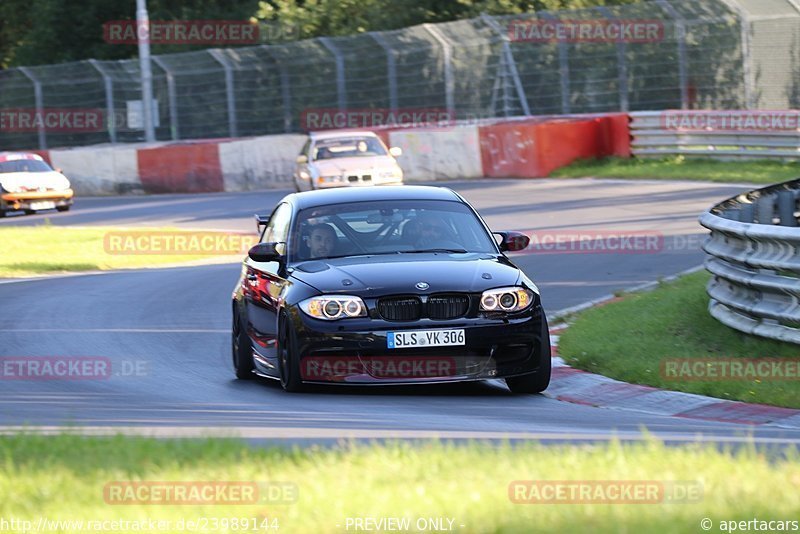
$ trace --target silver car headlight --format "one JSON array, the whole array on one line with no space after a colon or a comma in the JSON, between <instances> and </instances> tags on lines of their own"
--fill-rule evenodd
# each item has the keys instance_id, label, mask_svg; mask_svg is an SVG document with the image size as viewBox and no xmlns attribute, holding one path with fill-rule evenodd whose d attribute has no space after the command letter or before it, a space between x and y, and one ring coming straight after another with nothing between
<instances>
[{"instance_id":1,"label":"silver car headlight","mask_svg":"<svg viewBox=\"0 0 800 534\"><path fill-rule=\"evenodd\" d=\"M480 303L480 310L488 312L503 312L510 313L522 311L530 306L534 300L534 292L522 287L516 286L488 290L483 292Z\"/></svg>"},{"instance_id":2,"label":"silver car headlight","mask_svg":"<svg viewBox=\"0 0 800 534\"><path fill-rule=\"evenodd\" d=\"M299 304L302 311L311 317L324 320L335 320L347 318L362 317L367 316L367 310L366 306L361 298L355 296L343 295L324 295L306 299Z\"/></svg>"},{"instance_id":3,"label":"silver car headlight","mask_svg":"<svg viewBox=\"0 0 800 534\"><path fill-rule=\"evenodd\" d=\"M18 185L16 186L10 186L5 183L1 182L0 183L0 188L1 188L9 193L21 193L23 192L22 187Z\"/></svg>"}]
</instances>

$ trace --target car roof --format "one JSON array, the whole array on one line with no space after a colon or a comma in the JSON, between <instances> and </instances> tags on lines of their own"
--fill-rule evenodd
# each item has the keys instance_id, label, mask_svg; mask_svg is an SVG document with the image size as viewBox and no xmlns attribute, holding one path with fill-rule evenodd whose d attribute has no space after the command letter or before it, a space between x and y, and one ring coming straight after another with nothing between
<instances>
[{"instance_id":1,"label":"car roof","mask_svg":"<svg viewBox=\"0 0 800 534\"><path fill-rule=\"evenodd\" d=\"M350 131L340 131L328 131L310 132L310 137L314 140L326 139L345 138L363 136L377 137L376 133L369 131L356 130Z\"/></svg>"},{"instance_id":2,"label":"car roof","mask_svg":"<svg viewBox=\"0 0 800 534\"><path fill-rule=\"evenodd\" d=\"M314 207L336 204L355 202L389 200L439 200L463 202L460 196L452 190L445 187L413 185L395 186L343 187L323 190L319 190L289 194L282 201L291 203L298 210Z\"/></svg>"},{"instance_id":3,"label":"car roof","mask_svg":"<svg viewBox=\"0 0 800 534\"><path fill-rule=\"evenodd\" d=\"M10 161L17 160L32 160L45 161L40 155L33 153L11 152L0 152L0 162Z\"/></svg>"}]
</instances>

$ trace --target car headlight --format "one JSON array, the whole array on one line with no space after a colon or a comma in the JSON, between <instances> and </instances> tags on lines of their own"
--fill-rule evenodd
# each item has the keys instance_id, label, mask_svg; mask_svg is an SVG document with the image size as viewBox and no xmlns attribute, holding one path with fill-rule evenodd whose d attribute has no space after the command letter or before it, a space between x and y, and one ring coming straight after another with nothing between
<instances>
[{"instance_id":1,"label":"car headlight","mask_svg":"<svg viewBox=\"0 0 800 534\"><path fill-rule=\"evenodd\" d=\"M503 312L510 313L522 311L530 306L534 300L534 292L522 287L515 286L488 290L483 292L480 303L480 310L488 312Z\"/></svg>"},{"instance_id":2,"label":"car headlight","mask_svg":"<svg viewBox=\"0 0 800 534\"><path fill-rule=\"evenodd\" d=\"M18 185L16 186L10 186L4 183L0 182L0 189L1 189L9 193L21 193L23 192L22 187Z\"/></svg>"},{"instance_id":3,"label":"car headlight","mask_svg":"<svg viewBox=\"0 0 800 534\"><path fill-rule=\"evenodd\" d=\"M339 175L323 175L318 178L319 183L332 182L337 182L342 181L343 176Z\"/></svg>"},{"instance_id":4,"label":"car headlight","mask_svg":"<svg viewBox=\"0 0 800 534\"><path fill-rule=\"evenodd\" d=\"M345 318L362 317L367 316L367 308L361 298L355 296L341 295L325 295L323 296L313 297L300 302L300 308L308 315L316 319L329 320L336 320Z\"/></svg>"}]
</instances>

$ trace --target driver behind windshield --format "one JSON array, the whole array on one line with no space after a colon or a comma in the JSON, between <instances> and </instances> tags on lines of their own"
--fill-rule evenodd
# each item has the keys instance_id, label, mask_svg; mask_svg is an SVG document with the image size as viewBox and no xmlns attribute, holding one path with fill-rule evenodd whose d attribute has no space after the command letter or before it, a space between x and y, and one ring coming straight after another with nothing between
<instances>
[{"instance_id":1,"label":"driver behind windshield","mask_svg":"<svg viewBox=\"0 0 800 534\"><path fill-rule=\"evenodd\" d=\"M454 241L454 237L445 222L433 214L428 213L420 215L417 219L419 223L418 228L418 236L414 245L419 249L424 249L442 247L446 248L460 245Z\"/></svg>"},{"instance_id":2,"label":"driver behind windshield","mask_svg":"<svg viewBox=\"0 0 800 534\"><path fill-rule=\"evenodd\" d=\"M313 225L309 233L308 245L310 250L310 258L322 258L330 256L333 252L338 239L335 230L330 224L324 223Z\"/></svg>"}]
</instances>

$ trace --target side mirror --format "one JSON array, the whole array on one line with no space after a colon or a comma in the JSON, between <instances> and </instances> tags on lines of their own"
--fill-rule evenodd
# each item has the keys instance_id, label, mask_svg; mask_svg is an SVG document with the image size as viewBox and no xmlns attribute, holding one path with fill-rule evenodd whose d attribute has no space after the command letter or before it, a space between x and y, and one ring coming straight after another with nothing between
<instances>
[{"instance_id":1,"label":"side mirror","mask_svg":"<svg viewBox=\"0 0 800 534\"><path fill-rule=\"evenodd\" d=\"M249 250L248 255L253 261L262 262L281 261L283 255L284 243L268 242L270 243L260 243L255 245Z\"/></svg>"},{"instance_id":2,"label":"side mirror","mask_svg":"<svg viewBox=\"0 0 800 534\"><path fill-rule=\"evenodd\" d=\"M398 147L390 147L389 152L392 156L397 157L401 156L403 153L402 148Z\"/></svg>"},{"instance_id":3,"label":"side mirror","mask_svg":"<svg viewBox=\"0 0 800 534\"><path fill-rule=\"evenodd\" d=\"M530 244L530 238L526 235L522 233L514 231L507 231L505 232L496 232L495 234L500 236L502 240L499 244L500 252L514 252L523 250Z\"/></svg>"},{"instance_id":4,"label":"side mirror","mask_svg":"<svg viewBox=\"0 0 800 534\"><path fill-rule=\"evenodd\" d=\"M308 158L306 155L302 155L302 154L296 157L296 163L300 164L304 164L308 163Z\"/></svg>"}]
</instances>

